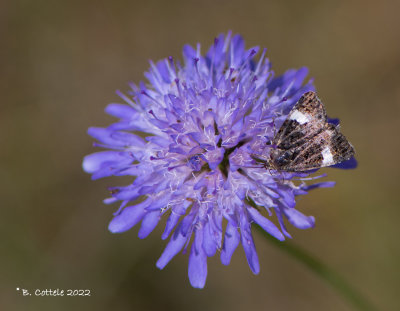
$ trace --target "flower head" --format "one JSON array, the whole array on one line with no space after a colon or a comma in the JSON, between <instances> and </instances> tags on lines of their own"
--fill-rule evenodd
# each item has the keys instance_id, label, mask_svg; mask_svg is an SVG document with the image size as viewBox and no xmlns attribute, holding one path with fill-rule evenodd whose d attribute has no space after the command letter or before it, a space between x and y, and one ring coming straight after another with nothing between
<instances>
[{"instance_id":1,"label":"flower head","mask_svg":"<svg viewBox=\"0 0 400 311\"><path fill-rule=\"evenodd\" d=\"M303 173L272 172L255 162L252 155L267 155L271 147L267 143L271 140L293 106L303 93L313 89L312 81L304 82L308 69L289 70L280 76L275 76L263 49L260 54L258 46L246 50L242 37L238 35L231 37L231 33L217 37L205 55L201 55L200 44L195 48L188 45L183 48L184 62L175 61L172 57L150 64L150 70L145 73L148 83L133 84L127 94L117 93L126 103L107 105L106 112L120 120L106 128L89 128L89 134L100 142L98 146L109 149L86 156L82 166L95 179L113 175L117 176L128 175L136 177L129 186L111 188L111 198L104 200L107 204L120 201L121 205L109 225L109 230L114 233L127 231L141 221L138 237L144 238L150 234L163 216L167 218L162 239L170 239L156 266L161 269L180 251L190 248L189 261L189 280L193 287L203 288L207 274L207 257L214 256L219 249L221 262L227 266L236 248L241 244L252 272L257 274L260 268L251 230L251 223L255 223L280 241L290 236L284 225L284 217L296 228L306 229L314 226L314 217L304 215L295 208L295 196L307 193L312 188L333 186L327 182L307 186L301 179L308 175ZM276 214L278 227L270 220Z\"/></svg>"}]
</instances>

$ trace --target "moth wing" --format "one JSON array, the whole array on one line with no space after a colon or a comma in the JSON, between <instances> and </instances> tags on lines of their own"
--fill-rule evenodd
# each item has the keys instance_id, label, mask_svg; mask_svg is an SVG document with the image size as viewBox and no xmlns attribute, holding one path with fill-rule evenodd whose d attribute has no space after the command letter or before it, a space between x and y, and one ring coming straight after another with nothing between
<instances>
[{"instance_id":1,"label":"moth wing","mask_svg":"<svg viewBox=\"0 0 400 311\"><path fill-rule=\"evenodd\" d=\"M273 145L277 146L286 140L300 139L301 133L306 133L311 135L323 129L327 119L325 107L317 96L315 92L309 91L300 98L293 108L275 136L273 141Z\"/></svg>"},{"instance_id":2,"label":"moth wing","mask_svg":"<svg viewBox=\"0 0 400 311\"><path fill-rule=\"evenodd\" d=\"M295 120L302 124L313 121L318 121L324 123L326 122L327 117L325 108L323 104L314 91L309 91L302 95L302 96L295 105L292 109L288 116L288 119Z\"/></svg>"},{"instance_id":3,"label":"moth wing","mask_svg":"<svg viewBox=\"0 0 400 311\"><path fill-rule=\"evenodd\" d=\"M342 162L348 160L355 154L355 150L353 146L339 130L339 127L335 127L335 126L331 124L327 124L327 128L331 128L333 133L330 138L330 146L331 152L333 156L334 163L325 165L323 166L328 166Z\"/></svg>"},{"instance_id":4,"label":"moth wing","mask_svg":"<svg viewBox=\"0 0 400 311\"><path fill-rule=\"evenodd\" d=\"M278 149L286 149L305 142L305 139L309 140L318 134L323 130L327 120L326 111L323 104L317 96L315 92L310 91L304 94L298 101L292 109L277 133L274 138L273 143Z\"/></svg>"},{"instance_id":5,"label":"moth wing","mask_svg":"<svg viewBox=\"0 0 400 311\"><path fill-rule=\"evenodd\" d=\"M287 161L279 169L286 171L304 171L333 165L349 159L353 156L355 152L354 148L340 131L334 125L326 123L324 129L319 133L309 142L298 147L291 148L285 151L282 150L279 155L276 155L276 159L283 158L287 158Z\"/></svg>"}]
</instances>

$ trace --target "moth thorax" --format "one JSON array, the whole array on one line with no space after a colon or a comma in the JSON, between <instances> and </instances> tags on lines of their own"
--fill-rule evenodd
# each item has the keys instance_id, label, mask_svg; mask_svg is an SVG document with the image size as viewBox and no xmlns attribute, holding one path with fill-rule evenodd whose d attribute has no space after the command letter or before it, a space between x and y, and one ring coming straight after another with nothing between
<instances>
[{"instance_id":1,"label":"moth thorax","mask_svg":"<svg viewBox=\"0 0 400 311\"><path fill-rule=\"evenodd\" d=\"M271 156L270 156L272 164L274 167L279 168L283 167L289 164L291 160L292 156L291 152L287 151L283 153L281 153L277 150L274 150L271 152Z\"/></svg>"}]
</instances>

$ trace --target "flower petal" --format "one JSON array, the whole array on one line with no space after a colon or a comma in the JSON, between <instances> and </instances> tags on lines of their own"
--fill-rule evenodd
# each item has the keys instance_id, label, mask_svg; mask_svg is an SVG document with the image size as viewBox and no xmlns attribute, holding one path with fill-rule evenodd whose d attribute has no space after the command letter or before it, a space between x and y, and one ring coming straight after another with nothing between
<instances>
[{"instance_id":1,"label":"flower petal","mask_svg":"<svg viewBox=\"0 0 400 311\"><path fill-rule=\"evenodd\" d=\"M90 173L94 173L102 168L112 165L124 166L129 164L135 159L129 154L124 152L110 151L102 151L85 156L83 161L82 166L85 172Z\"/></svg>"},{"instance_id":2,"label":"flower petal","mask_svg":"<svg viewBox=\"0 0 400 311\"><path fill-rule=\"evenodd\" d=\"M205 252L208 257L213 257L217 249L217 245L211 230L210 222L208 220L204 226L203 233L204 234L203 239L203 247Z\"/></svg>"},{"instance_id":3,"label":"flower petal","mask_svg":"<svg viewBox=\"0 0 400 311\"><path fill-rule=\"evenodd\" d=\"M330 166L330 167L334 168L345 169L355 169L358 165L358 164L357 160L356 160L353 155L349 160Z\"/></svg>"},{"instance_id":4,"label":"flower petal","mask_svg":"<svg viewBox=\"0 0 400 311\"><path fill-rule=\"evenodd\" d=\"M113 103L108 105L105 109L106 113L107 113L118 118L125 119L130 119L134 117L137 113L133 108L129 106L124 104Z\"/></svg>"},{"instance_id":5,"label":"flower petal","mask_svg":"<svg viewBox=\"0 0 400 311\"><path fill-rule=\"evenodd\" d=\"M108 227L109 231L113 233L120 233L126 231L130 229L134 226L145 216L146 212L144 208L144 204L137 204L139 205L129 206L124 208L121 213L113 218L110 223Z\"/></svg>"},{"instance_id":6,"label":"flower petal","mask_svg":"<svg viewBox=\"0 0 400 311\"><path fill-rule=\"evenodd\" d=\"M323 188L332 187L337 183L333 182L319 182L321 183L317 183L310 185L304 187L303 190L308 191L317 188Z\"/></svg>"},{"instance_id":7,"label":"flower petal","mask_svg":"<svg viewBox=\"0 0 400 311\"><path fill-rule=\"evenodd\" d=\"M150 212L146 214L142 221L141 228L140 228L138 233L138 237L142 239L148 236L154 229L157 225L160 219L161 214L160 211L153 211L155 212Z\"/></svg>"},{"instance_id":8,"label":"flower petal","mask_svg":"<svg viewBox=\"0 0 400 311\"><path fill-rule=\"evenodd\" d=\"M340 124L340 120L337 118L327 118L327 122L331 124L336 125L336 126Z\"/></svg>"},{"instance_id":9,"label":"flower petal","mask_svg":"<svg viewBox=\"0 0 400 311\"><path fill-rule=\"evenodd\" d=\"M220 256L222 264L227 265L229 265L231 258L233 254L240 242L240 235L235 225L228 221L226 229L224 238L223 247L221 251L221 256Z\"/></svg>"},{"instance_id":10,"label":"flower petal","mask_svg":"<svg viewBox=\"0 0 400 311\"><path fill-rule=\"evenodd\" d=\"M280 210L279 208L275 210L276 215L279 223L281 227L281 229L284 235L289 238L292 238L290 234L288 232L284 223L283 217L281 212L281 208Z\"/></svg>"},{"instance_id":11,"label":"flower petal","mask_svg":"<svg viewBox=\"0 0 400 311\"><path fill-rule=\"evenodd\" d=\"M242 230L240 231L242 232L241 237L242 245L245 252L248 263L251 270L254 274L258 274L260 270L259 262L253 239L250 231Z\"/></svg>"},{"instance_id":12,"label":"flower petal","mask_svg":"<svg viewBox=\"0 0 400 311\"><path fill-rule=\"evenodd\" d=\"M180 217L184 215L188 207L192 203L186 200L181 204L175 205L175 206L171 208L171 213L167 220L165 229L163 235L162 233L162 238L163 240L167 238L180 219Z\"/></svg>"},{"instance_id":13,"label":"flower petal","mask_svg":"<svg viewBox=\"0 0 400 311\"><path fill-rule=\"evenodd\" d=\"M165 229L163 233L161 238L164 240L168 237L171 232L178 222L181 216L181 215L173 213L171 213L167 220Z\"/></svg>"},{"instance_id":14,"label":"flower petal","mask_svg":"<svg viewBox=\"0 0 400 311\"><path fill-rule=\"evenodd\" d=\"M203 288L205 284L207 276L207 257L204 251L202 246L203 240L203 235L202 228L195 233L195 239L192 245L191 251L189 257L189 261L188 274L191 285L196 288Z\"/></svg>"},{"instance_id":15,"label":"flower petal","mask_svg":"<svg viewBox=\"0 0 400 311\"><path fill-rule=\"evenodd\" d=\"M181 234L176 234L178 235L173 235L170 240L158 261L157 261L156 265L159 269L163 269L174 256L181 251L187 240L187 237L186 237Z\"/></svg>"},{"instance_id":16,"label":"flower petal","mask_svg":"<svg viewBox=\"0 0 400 311\"><path fill-rule=\"evenodd\" d=\"M312 216L306 216L297 210L292 208L284 208L283 211L284 214L292 225L300 229L304 229L313 228L315 224L315 218Z\"/></svg>"},{"instance_id":17,"label":"flower petal","mask_svg":"<svg viewBox=\"0 0 400 311\"><path fill-rule=\"evenodd\" d=\"M276 238L281 241L285 240L284 236L283 235L279 229L269 220L260 214L256 209L252 207L248 207L247 210L248 210L250 215L255 222L268 233Z\"/></svg>"}]
</instances>

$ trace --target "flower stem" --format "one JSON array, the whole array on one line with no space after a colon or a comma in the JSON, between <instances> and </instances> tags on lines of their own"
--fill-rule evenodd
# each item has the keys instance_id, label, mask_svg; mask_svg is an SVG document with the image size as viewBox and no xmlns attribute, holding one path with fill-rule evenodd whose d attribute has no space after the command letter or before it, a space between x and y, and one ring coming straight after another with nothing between
<instances>
[{"instance_id":1,"label":"flower stem","mask_svg":"<svg viewBox=\"0 0 400 311\"><path fill-rule=\"evenodd\" d=\"M370 311L376 311L377 309L363 296L332 269L313 256L308 253L303 249L287 241L281 242L270 235L257 225L253 224L261 234L273 244L306 266L323 280L331 285L336 292L338 293L357 310Z\"/></svg>"}]
</instances>

